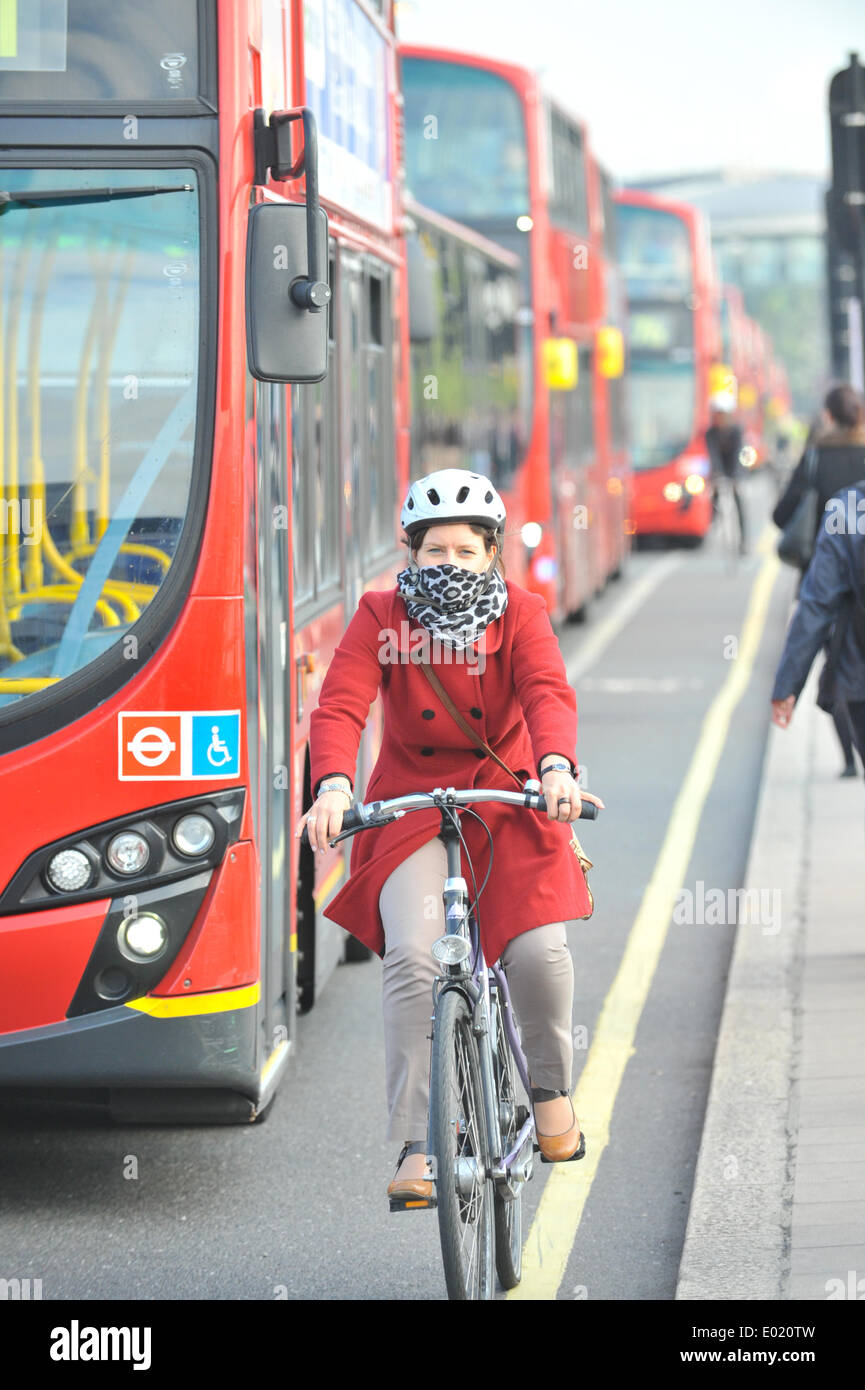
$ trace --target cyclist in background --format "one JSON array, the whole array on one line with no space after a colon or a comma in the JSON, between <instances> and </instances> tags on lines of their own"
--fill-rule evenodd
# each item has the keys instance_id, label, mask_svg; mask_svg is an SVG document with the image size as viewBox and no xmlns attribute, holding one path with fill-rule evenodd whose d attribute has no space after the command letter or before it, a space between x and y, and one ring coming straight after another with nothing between
<instances>
[{"instance_id":1,"label":"cyclist in background","mask_svg":"<svg viewBox=\"0 0 865 1390\"><path fill-rule=\"evenodd\" d=\"M747 547L744 508L737 483L742 479L741 455L743 447L743 436L741 428L735 419L735 401L730 391L713 395L710 400L711 424L704 434L712 471L713 481L722 474L730 478L738 516L740 539L740 553L745 554ZM717 487L714 488L714 499L717 506Z\"/></svg>"}]
</instances>

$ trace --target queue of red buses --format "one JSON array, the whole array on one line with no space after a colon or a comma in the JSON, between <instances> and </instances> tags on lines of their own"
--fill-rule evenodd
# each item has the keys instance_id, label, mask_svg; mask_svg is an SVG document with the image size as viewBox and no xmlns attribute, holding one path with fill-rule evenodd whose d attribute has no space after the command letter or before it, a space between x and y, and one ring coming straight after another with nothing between
<instances>
[{"instance_id":1,"label":"queue of red buses","mask_svg":"<svg viewBox=\"0 0 865 1390\"><path fill-rule=\"evenodd\" d=\"M633 516L637 535L675 535L699 545L711 525L712 511L705 432L710 422L712 396L730 396L743 432L742 465L757 469L769 459L772 424L790 408L784 370L774 363L768 335L745 313L741 290L718 282L703 214L690 205L674 203L642 191L624 189L615 194L619 212L619 246L628 299L630 444L634 476Z\"/></svg>"},{"instance_id":2,"label":"queue of red buses","mask_svg":"<svg viewBox=\"0 0 865 1390\"><path fill-rule=\"evenodd\" d=\"M518 257L522 350L530 366L520 413L521 428L506 462L491 456L487 462L509 512L504 551L510 579L544 596L552 619L584 617L592 599L621 568L630 545L629 479L623 373L624 298L615 247L615 215L609 180L591 153L585 127L547 96L530 70L484 57L425 47L400 45L407 191L416 202L466 227ZM412 463L414 477L426 470L426 453L416 450ZM411 425L424 434L425 400Z\"/></svg>"},{"instance_id":3,"label":"queue of red buses","mask_svg":"<svg viewBox=\"0 0 865 1390\"><path fill-rule=\"evenodd\" d=\"M299 863L292 828L309 795L306 747L309 713L331 652L365 588L387 585L401 560L395 524L409 466L405 256L396 149L396 61L390 1L175 0L45 3L12 5L0 37L0 136L3 146L2 322L0 326L0 576L0 1092L95 1098L121 1118L253 1119L266 1110L296 1037L296 993L307 1005L346 938L318 912L344 871L340 852ZM315 132L307 117L276 128L270 114L314 112L321 207L309 220Z\"/></svg>"}]
</instances>

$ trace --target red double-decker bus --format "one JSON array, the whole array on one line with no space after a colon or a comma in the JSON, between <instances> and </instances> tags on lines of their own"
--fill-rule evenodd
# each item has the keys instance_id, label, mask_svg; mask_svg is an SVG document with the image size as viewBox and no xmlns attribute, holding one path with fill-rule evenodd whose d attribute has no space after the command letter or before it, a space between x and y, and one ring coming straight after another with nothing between
<instances>
[{"instance_id":1,"label":"red double-decker bus","mask_svg":"<svg viewBox=\"0 0 865 1390\"><path fill-rule=\"evenodd\" d=\"M343 870L339 853L299 865L291 828L308 802L307 720L332 649L365 586L379 587L397 562L397 505L407 478L405 273L395 169L395 58L390 1L330 0L327 7L276 0L49 1L5 5L0 43L0 125L3 190L0 477L0 1090L94 1097L122 1118L255 1119L272 1097L295 1038L295 992L308 1004L345 938L319 915Z\"/></svg>"},{"instance_id":2,"label":"red double-decker bus","mask_svg":"<svg viewBox=\"0 0 865 1390\"><path fill-rule=\"evenodd\" d=\"M697 545L709 529L712 513L705 431L709 423L709 373L720 352L718 307L707 229L701 214L693 207L664 200L626 188L616 195L619 217L619 245L628 301L629 347L629 390L634 497L633 514L637 534L668 534L686 537Z\"/></svg>"},{"instance_id":3,"label":"red double-decker bus","mask_svg":"<svg viewBox=\"0 0 865 1390\"><path fill-rule=\"evenodd\" d=\"M400 45L407 189L418 202L472 229L516 255L521 267L522 313L531 367L527 385L531 426L524 458L501 489L508 513L506 552L509 578L544 596L552 617L582 617L593 596L620 567L629 545L629 474L622 393L622 310L616 291L616 263L608 187L589 150L585 127L544 93L535 75L525 68L480 56L418 46Z\"/></svg>"}]
</instances>

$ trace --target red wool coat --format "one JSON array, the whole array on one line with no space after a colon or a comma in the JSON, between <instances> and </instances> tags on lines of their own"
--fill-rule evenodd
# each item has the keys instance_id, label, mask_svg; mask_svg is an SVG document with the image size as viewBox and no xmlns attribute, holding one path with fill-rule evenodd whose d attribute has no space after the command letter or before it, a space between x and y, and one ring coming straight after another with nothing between
<instances>
[{"instance_id":1,"label":"red wool coat","mask_svg":"<svg viewBox=\"0 0 865 1390\"><path fill-rule=\"evenodd\" d=\"M310 725L312 787L326 775L343 772L353 781L359 743L372 703L381 687L383 706L383 734L380 752L363 796L368 801L451 786L516 789L515 783L462 732L410 656L425 630L409 617L403 596L395 589L364 593L329 666ZM506 580L508 595L506 611L485 630L475 663L443 660L445 645L432 643L424 653L462 716L521 779L538 775L537 765L545 755L557 752L576 759L577 704L542 598ZM485 959L496 962L508 941L526 930L552 922L584 917L590 906L582 869L569 846L571 827L525 809L493 803L475 808L489 827L495 849L492 872L477 906ZM434 808L410 813L385 827L358 833L352 843L349 879L324 912L381 956L385 945L378 897L387 878L404 859L438 834L441 816ZM464 811L459 817L479 888L489 865L489 844L482 826ZM461 850L462 874L473 893L465 851Z\"/></svg>"}]
</instances>

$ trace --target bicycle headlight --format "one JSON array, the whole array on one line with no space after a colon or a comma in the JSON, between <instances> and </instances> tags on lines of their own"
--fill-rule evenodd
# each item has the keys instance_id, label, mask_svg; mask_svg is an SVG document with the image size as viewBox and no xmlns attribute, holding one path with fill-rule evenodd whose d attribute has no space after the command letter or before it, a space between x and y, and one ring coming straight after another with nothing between
<instances>
[{"instance_id":1,"label":"bicycle headlight","mask_svg":"<svg viewBox=\"0 0 865 1390\"><path fill-rule=\"evenodd\" d=\"M469 956L471 948L469 940L460 935L446 935L439 938L432 944L431 952L436 961L443 965L458 965Z\"/></svg>"}]
</instances>

